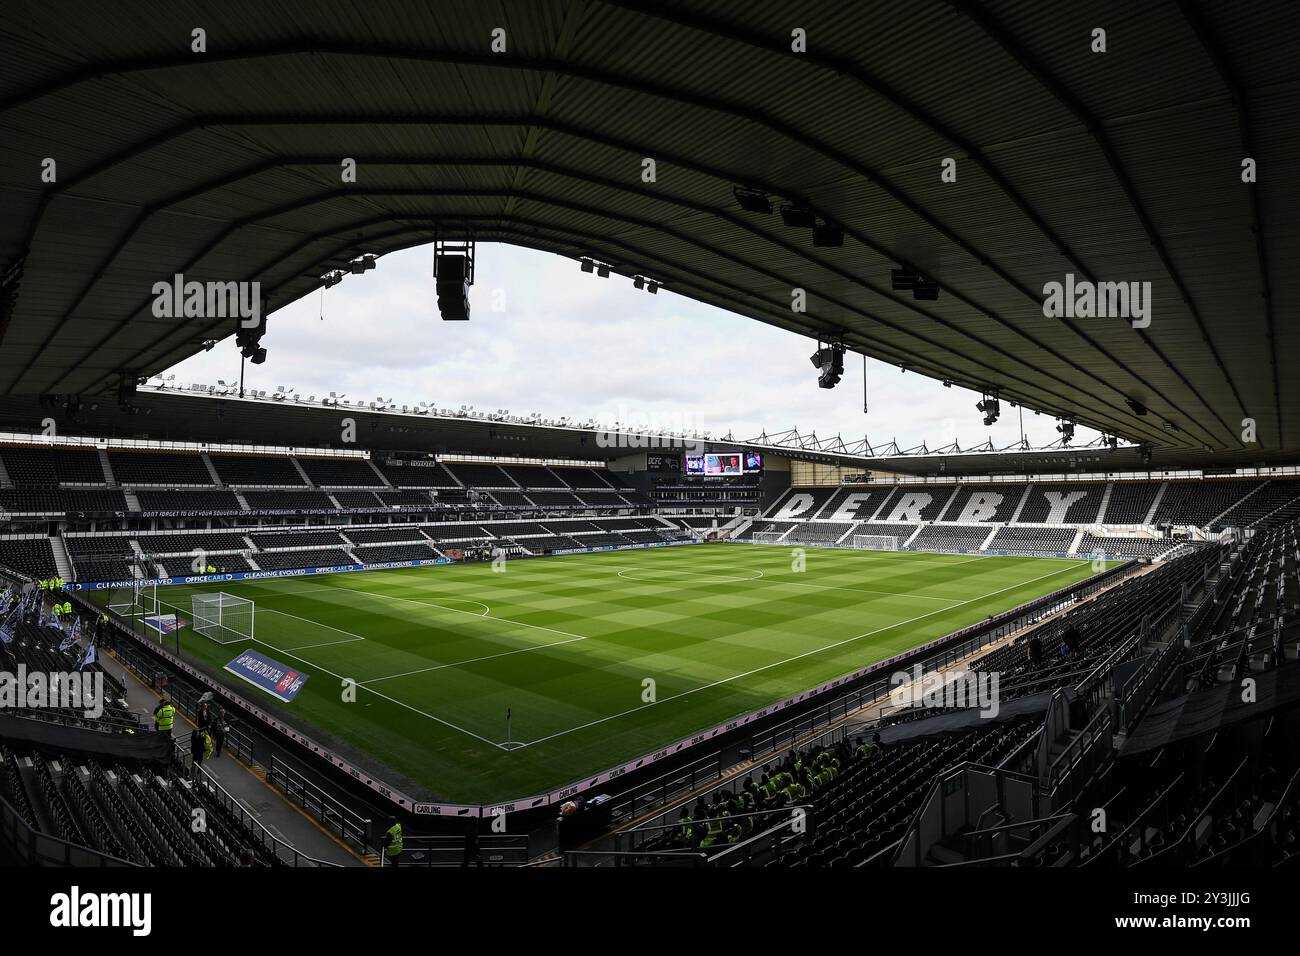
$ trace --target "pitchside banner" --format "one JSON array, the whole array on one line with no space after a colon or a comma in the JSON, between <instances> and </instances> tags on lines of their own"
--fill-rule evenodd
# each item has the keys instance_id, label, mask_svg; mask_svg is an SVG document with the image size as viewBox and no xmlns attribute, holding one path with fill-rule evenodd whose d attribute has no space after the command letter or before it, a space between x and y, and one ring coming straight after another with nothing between
<instances>
[{"instance_id":1,"label":"pitchside banner","mask_svg":"<svg viewBox=\"0 0 1300 956\"><path fill-rule=\"evenodd\" d=\"M225 670L258 687L286 703L293 701L307 679L308 675L288 667L256 651L249 650L242 653L235 659L225 666Z\"/></svg>"},{"instance_id":2,"label":"pitchside banner","mask_svg":"<svg viewBox=\"0 0 1300 956\"><path fill-rule=\"evenodd\" d=\"M189 626L191 622L174 614L165 614L161 615L149 615L144 618L145 625L161 634L170 634L185 627Z\"/></svg>"}]
</instances>

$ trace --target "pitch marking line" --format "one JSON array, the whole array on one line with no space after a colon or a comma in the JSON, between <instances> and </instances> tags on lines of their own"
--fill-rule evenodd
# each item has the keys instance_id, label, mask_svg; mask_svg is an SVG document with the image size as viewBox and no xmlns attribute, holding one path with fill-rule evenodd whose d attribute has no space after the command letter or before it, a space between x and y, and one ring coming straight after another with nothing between
<instances>
[{"instance_id":1,"label":"pitch marking line","mask_svg":"<svg viewBox=\"0 0 1300 956\"><path fill-rule=\"evenodd\" d=\"M342 591L354 595L384 601L397 601L442 609L455 613L467 614L474 617L557 634L565 637L586 640L585 636L557 629L499 617L493 617L486 613L478 613L427 601L423 601L387 594L381 595L341 585L337 587L327 587L304 589L293 592L293 594L326 591L338 592ZM473 603L488 607L480 602L467 600L463 603ZM384 572L372 572L378 574Z\"/></svg>"},{"instance_id":2,"label":"pitch marking line","mask_svg":"<svg viewBox=\"0 0 1300 956\"><path fill-rule=\"evenodd\" d=\"M814 649L792 657L725 678L634 708L591 721L581 725L527 742L522 746L529 746L544 742L664 703L765 671L827 650L832 649L942 613L953 608L980 601L1004 592L1076 569L1072 567L1067 567L970 599L956 603L947 608L940 609ZM1085 565L1089 562L1081 562L1079 566Z\"/></svg>"},{"instance_id":3,"label":"pitch marking line","mask_svg":"<svg viewBox=\"0 0 1300 956\"><path fill-rule=\"evenodd\" d=\"M357 636L336 641L324 642L286 648L285 651L291 651L322 647L332 646L360 641L364 641L364 638Z\"/></svg>"},{"instance_id":4,"label":"pitch marking line","mask_svg":"<svg viewBox=\"0 0 1300 956\"><path fill-rule=\"evenodd\" d=\"M655 568L635 566L619 569L616 576L623 577L629 580L639 580L634 576L630 576L625 572L648 572L652 574L662 574L696 576L721 582L741 582L757 580L765 577L765 573L758 569L749 569L757 572L752 577L742 577L731 575L725 572L720 573L710 570L686 570L670 568Z\"/></svg>"},{"instance_id":5,"label":"pitch marking line","mask_svg":"<svg viewBox=\"0 0 1300 956\"><path fill-rule=\"evenodd\" d=\"M444 719L428 713L369 687L363 687L366 691L382 699L449 728L460 732L493 747L501 748L500 744ZM252 638L256 643L260 643L295 659L321 672L329 675L340 681L353 681L320 665L256 638Z\"/></svg>"},{"instance_id":6,"label":"pitch marking line","mask_svg":"<svg viewBox=\"0 0 1300 956\"><path fill-rule=\"evenodd\" d=\"M397 674L374 678L359 683L366 685L383 681L450 668L536 650L568 644L588 639L584 637L575 637L570 639L516 649L465 660L450 662L409 671Z\"/></svg>"},{"instance_id":7,"label":"pitch marking line","mask_svg":"<svg viewBox=\"0 0 1300 956\"><path fill-rule=\"evenodd\" d=\"M849 591L902 598L949 602L956 599L928 595L910 594L844 586L835 586L777 579L771 579L771 583L777 586L794 586L798 587ZM757 580L768 577L759 569L756 576L748 578L732 577L725 577L712 571L704 572L675 569L657 569L637 567L629 567L618 570L617 576L632 580L640 580L655 584L654 580L625 575L625 571L649 571L668 574L693 575L702 573L716 580L741 582Z\"/></svg>"},{"instance_id":8,"label":"pitch marking line","mask_svg":"<svg viewBox=\"0 0 1300 956\"><path fill-rule=\"evenodd\" d=\"M346 635L350 638L356 640L365 640L365 638L354 633L317 621L305 618L270 607L263 607L264 601L262 602L255 602L255 605L267 612L281 615L292 618L299 621L321 627Z\"/></svg>"}]
</instances>

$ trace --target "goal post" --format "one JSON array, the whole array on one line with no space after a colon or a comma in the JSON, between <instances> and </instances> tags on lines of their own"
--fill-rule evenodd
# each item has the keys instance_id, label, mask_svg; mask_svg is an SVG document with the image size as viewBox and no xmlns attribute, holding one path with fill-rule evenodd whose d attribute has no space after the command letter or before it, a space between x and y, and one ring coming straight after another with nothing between
<instances>
[{"instance_id":1,"label":"goal post","mask_svg":"<svg viewBox=\"0 0 1300 956\"><path fill-rule=\"evenodd\" d=\"M192 598L193 630L221 644L227 644L242 640L252 640L254 636L254 617L255 607L253 601L223 592L203 594L195 594Z\"/></svg>"},{"instance_id":2,"label":"goal post","mask_svg":"<svg viewBox=\"0 0 1300 956\"><path fill-rule=\"evenodd\" d=\"M762 532L754 532L752 536L753 543L762 544L778 544L783 543L781 540L787 532L784 531L766 531Z\"/></svg>"},{"instance_id":3,"label":"goal post","mask_svg":"<svg viewBox=\"0 0 1300 956\"><path fill-rule=\"evenodd\" d=\"M890 535L856 534L851 535L851 547L855 549L868 550L899 551L898 537Z\"/></svg>"}]
</instances>

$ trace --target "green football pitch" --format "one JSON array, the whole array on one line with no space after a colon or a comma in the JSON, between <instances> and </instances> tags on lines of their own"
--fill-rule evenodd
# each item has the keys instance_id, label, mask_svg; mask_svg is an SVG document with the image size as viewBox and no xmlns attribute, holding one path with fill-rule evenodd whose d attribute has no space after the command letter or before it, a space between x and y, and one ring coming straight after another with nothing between
<instances>
[{"instance_id":1,"label":"green football pitch","mask_svg":"<svg viewBox=\"0 0 1300 956\"><path fill-rule=\"evenodd\" d=\"M256 649L308 674L304 689L284 711L309 734L315 727L404 775L438 800L490 804L555 789L1087 577L1093 572L1088 561L807 548L802 569L789 546L714 544L593 553L508 562L499 573L487 562L168 588L157 595L189 619L193 593L222 591L255 601L255 640L220 644L186 628L179 639L184 653L260 704L274 699L220 669L246 647ZM358 682L354 701L344 700L343 680ZM506 711L513 713L507 740Z\"/></svg>"}]
</instances>

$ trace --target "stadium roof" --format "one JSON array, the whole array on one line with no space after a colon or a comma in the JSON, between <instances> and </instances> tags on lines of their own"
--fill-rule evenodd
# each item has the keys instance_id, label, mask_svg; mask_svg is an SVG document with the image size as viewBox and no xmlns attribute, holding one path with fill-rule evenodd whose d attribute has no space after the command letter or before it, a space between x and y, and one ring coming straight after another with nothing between
<instances>
[{"instance_id":1,"label":"stadium roof","mask_svg":"<svg viewBox=\"0 0 1300 956\"><path fill-rule=\"evenodd\" d=\"M701 439L632 430L616 432L593 423L538 421L434 409L421 411L403 406L376 408L373 402L337 405L252 393L242 396L222 390L178 389L149 387L139 391L130 410L121 409L115 401L86 399L70 417L62 405L34 396L13 396L0 403L0 430L40 438L31 424L52 416L62 435L167 442L207 443L286 448L424 452L434 454L579 461L607 461L641 452L675 454L750 449L776 456L852 469L938 478L988 474L1014 475L1113 474L1205 469L1227 472L1264 466L1257 453L1242 451L1206 455L1199 450L1155 448L1148 462L1136 446L1048 448L1019 451L1007 450L907 452L865 454L835 440L792 442L766 436ZM1300 464L1300 455L1275 457L1268 465ZM346 420L355 423L346 442L341 439Z\"/></svg>"},{"instance_id":2,"label":"stadium roof","mask_svg":"<svg viewBox=\"0 0 1300 956\"><path fill-rule=\"evenodd\" d=\"M1204 448L1257 457L1300 448L1300 385L1282 363L1300 347L1299 113L1300 11L1286 0L1059 5L1026 0L799 4L757 0L643 5L619 0L413 5L322 3L299 7L161 0L131 10L8 2L0 13L0 283L0 395L111 392L122 370L157 373L234 330L232 321L159 319L151 313L152 284L178 273L197 281L259 280L274 310L322 286L322 276L354 258L467 234L610 263L618 274L649 276L682 294L786 328L843 338L853 350L978 389L1196 459ZM1126 318L1046 318L1042 287L1070 273L1084 281L1151 282L1151 325L1135 330ZM733 187L750 187L844 229L842 247L814 246L811 230L738 207ZM891 268L913 269L940 283L937 302L891 290ZM1243 418L1256 419L1259 445L1242 444ZM357 160L357 183L341 182L341 159ZM1258 184L1241 182L1245 157L1257 161ZM807 290L807 313L791 311L793 288ZM791 52L793 30L806 30L807 52ZM944 159L956 160L956 182L940 181ZM206 30L206 52L191 51L194 28ZM56 161L57 181L41 182L44 159ZM1096 27L1106 29L1106 53L1092 52ZM494 28L505 29L505 51L492 50Z\"/></svg>"}]
</instances>

